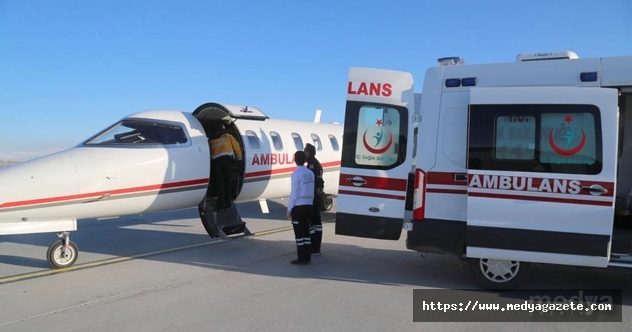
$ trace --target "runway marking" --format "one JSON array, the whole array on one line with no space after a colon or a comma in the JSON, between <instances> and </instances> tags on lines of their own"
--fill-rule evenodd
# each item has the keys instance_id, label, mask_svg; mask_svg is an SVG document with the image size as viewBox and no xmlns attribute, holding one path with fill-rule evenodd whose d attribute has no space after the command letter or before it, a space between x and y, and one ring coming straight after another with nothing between
<instances>
[{"instance_id":1,"label":"runway marking","mask_svg":"<svg viewBox=\"0 0 632 332\"><path fill-rule=\"evenodd\" d=\"M239 236L227 239L226 240L222 239L196 244L174 248L166 249L145 253L108 259L99 261L80 264L65 268L42 271L0 278L0 285L6 283L19 281L44 276L67 272L99 266L127 261L155 255L167 253L204 246L226 242L230 240L236 240L242 238L262 236L287 231L293 229L293 226L287 226L264 231L258 232L248 236ZM334 220L324 220L323 223L327 223Z\"/></svg>"}]
</instances>

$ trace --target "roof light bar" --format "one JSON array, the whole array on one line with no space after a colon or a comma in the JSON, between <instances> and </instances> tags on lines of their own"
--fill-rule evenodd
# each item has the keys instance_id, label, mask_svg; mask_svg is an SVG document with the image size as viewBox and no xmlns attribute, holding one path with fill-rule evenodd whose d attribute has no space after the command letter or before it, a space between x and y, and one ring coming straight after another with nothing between
<instances>
[{"instance_id":1,"label":"roof light bar","mask_svg":"<svg viewBox=\"0 0 632 332\"><path fill-rule=\"evenodd\" d=\"M580 80L583 82L592 82L597 81L598 77L598 73L596 72L582 72L580 75Z\"/></svg>"},{"instance_id":2,"label":"roof light bar","mask_svg":"<svg viewBox=\"0 0 632 332\"><path fill-rule=\"evenodd\" d=\"M475 77L469 77L467 78L462 78L462 80L461 81L463 86L476 86L477 82L477 78Z\"/></svg>"},{"instance_id":3,"label":"roof light bar","mask_svg":"<svg viewBox=\"0 0 632 332\"><path fill-rule=\"evenodd\" d=\"M445 80L445 86L449 88L452 87L459 87L461 84L461 79L459 78L450 78Z\"/></svg>"}]
</instances>

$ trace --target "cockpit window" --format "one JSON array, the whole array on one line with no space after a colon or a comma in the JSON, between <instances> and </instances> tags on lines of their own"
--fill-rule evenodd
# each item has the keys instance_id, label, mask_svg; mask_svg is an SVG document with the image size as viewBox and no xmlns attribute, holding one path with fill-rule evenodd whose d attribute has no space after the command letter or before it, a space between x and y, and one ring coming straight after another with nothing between
<instances>
[{"instance_id":1,"label":"cockpit window","mask_svg":"<svg viewBox=\"0 0 632 332\"><path fill-rule=\"evenodd\" d=\"M161 145L182 144L187 142L187 138L181 125L145 120L123 120L86 141L83 145Z\"/></svg>"}]
</instances>

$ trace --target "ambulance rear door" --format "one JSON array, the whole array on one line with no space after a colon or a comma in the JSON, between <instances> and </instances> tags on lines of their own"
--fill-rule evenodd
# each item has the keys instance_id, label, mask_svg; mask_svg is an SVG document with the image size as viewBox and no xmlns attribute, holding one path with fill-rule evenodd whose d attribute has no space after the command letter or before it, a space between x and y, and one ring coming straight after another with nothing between
<instances>
[{"instance_id":1,"label":"ambulance rear door","mask_svg":"<svg viewBox=\"0 0 632 332\"><path fill-rule=\"evenodd\" d=\"M407 196L407 180L412 167L413 125L412 121L414 97L412 75L404 72L362 68L351 68L349 74L338 197L336 220L336 234L372 238L398 240L401 234L406 204L411 207L412 192Z\"/></svg>"},{"instance_id":2,"label":"ambulance rear door","mask_svg":"<svg viewBox=\"0 0 632 332\"><path fill-rule=\"evenodd\" d=\"M471 88L468 130L468 176L466 254L471 258L507 260L601 267L607 266L613 225L618 119L617 90L587 87L508 87L504 88Z\"/></svg>"}]
</instances>

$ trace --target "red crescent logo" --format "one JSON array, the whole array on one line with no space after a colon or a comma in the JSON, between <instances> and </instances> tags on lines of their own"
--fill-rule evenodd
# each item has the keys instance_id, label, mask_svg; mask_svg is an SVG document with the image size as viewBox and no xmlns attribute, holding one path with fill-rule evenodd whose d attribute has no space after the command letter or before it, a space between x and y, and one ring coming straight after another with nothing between
<instances>
[{"instance_id":1,"label":"red crescent logo","mask_svg":"<svg viewBox=\"0 0 632 332\"><path fill-rule=\"evenodd\" d=\"M369 146L368 142L366 140L366 134L368 130L367 128L363 136L363 143L366 149L370 152L376 154L382 154L386 152L391 146L393 142L393 138L392 134L389 129L389 139L388 144L384 147L380 149L376 149Z\"/></svg>"},{"instance_id":2,"label":"red crescent logo","mask_svg":"<svg viewBox=\"0 0 632 332\"><path fill-rule=\"evenodd\" d=\"M553 139L553 133L554 129L551 129L550 133L549 134L549 142L552 148L557 154L565 156L570 156L575 154L582 150L586 142L586 136L585 132L582 127L582 139L578 146L572 149L566 150L561 148L556 145Z\"/></svg>"}]
</instances>

